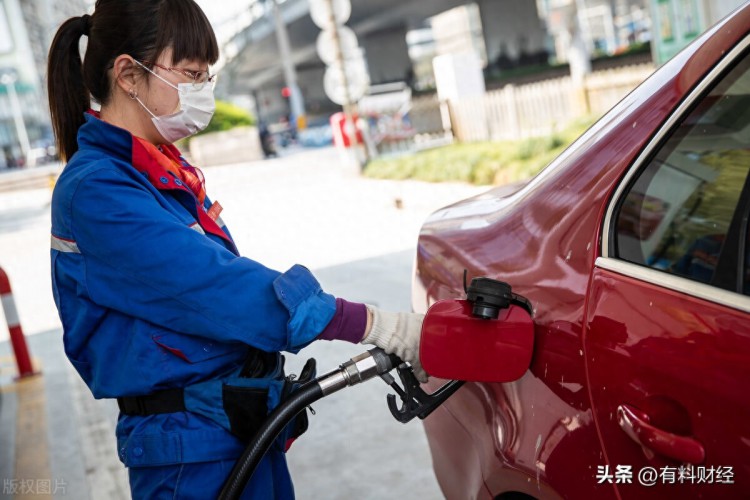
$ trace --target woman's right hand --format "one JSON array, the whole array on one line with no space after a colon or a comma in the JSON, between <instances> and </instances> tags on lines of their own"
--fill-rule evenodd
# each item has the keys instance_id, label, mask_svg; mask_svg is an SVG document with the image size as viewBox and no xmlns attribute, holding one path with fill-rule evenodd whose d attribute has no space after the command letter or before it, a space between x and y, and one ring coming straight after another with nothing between
<instances>
[{"instance_id":1,"label":"woman's right hand","mask_svg":"<svg viewBox=\"0 0 750 500\"><path fill-rule=\"evenodd\" d=\"M362 343L371 344L381 348L388 354L394 354L402 360L410 364L417 379L422 383L428 382L428 375L422 368L419 358L419 347L421 336L421 330L424 314L402 312L398 313L389 312L367 305L368 319L365 334Z\"/></svg>"}]
</instances>

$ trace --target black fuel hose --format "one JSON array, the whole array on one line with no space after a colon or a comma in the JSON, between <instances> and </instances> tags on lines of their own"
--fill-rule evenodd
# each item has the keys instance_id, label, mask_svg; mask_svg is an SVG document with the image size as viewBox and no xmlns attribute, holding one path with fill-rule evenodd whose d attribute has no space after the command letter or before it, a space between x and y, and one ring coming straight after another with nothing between
<instances>
[{"instance_id":1,"label":"black fuel hose","mask_svg":"<svg viewBox=\"0 0 750 500\"><path fill-rule=\"evenodd\" d=\"M360 383L389 371L403 362L397 356L385 353L381 348L375 348L352 358L337 369L303 385L269 415L246 448L243 454L233 468L218 496L218 500L232 500L239 499L246 485L266 453L284 427L304 409L316 401L347 387Z\"/></svg>"},{"instance_id":2,"label":"black fuel hose","mask_svg":"<svg viewBox=\"0 0 750 500\"><path fill-rule=\"evenodd\" d=\"M239 499L247 483L265 454L279 434L289 422L308 406L324 396L322 388L316 381L312 381L293 393L288 400L274 410L268 417L233 468L218 497L219 500L234 500Z\"/></svg>"}]
</instances>

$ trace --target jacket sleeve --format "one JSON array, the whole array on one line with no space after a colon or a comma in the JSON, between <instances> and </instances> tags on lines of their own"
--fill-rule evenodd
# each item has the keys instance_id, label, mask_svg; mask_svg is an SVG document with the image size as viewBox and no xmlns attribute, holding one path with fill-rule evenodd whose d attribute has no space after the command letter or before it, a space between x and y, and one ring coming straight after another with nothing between
<instances>
[{"instance_id":1,"label":"jacket sleeve","mask_svg":"<svg viewBox=\"0 0 750 500\"><path fill-rule=\"evenodd\" d=\"M71 200L71 230L85 262L85 288L91 300L100 305L181 333L199 335L225 342L237 341L268 351L285 350L295 352L309 343L323 330L335 313L335 298L323 292L319 284L306 268L296 265L283 275L245 257L238 257L224 247L198 232L164 208L148 188L112 165L95 171L80 180Z\"/></svg>"}]
</instances>

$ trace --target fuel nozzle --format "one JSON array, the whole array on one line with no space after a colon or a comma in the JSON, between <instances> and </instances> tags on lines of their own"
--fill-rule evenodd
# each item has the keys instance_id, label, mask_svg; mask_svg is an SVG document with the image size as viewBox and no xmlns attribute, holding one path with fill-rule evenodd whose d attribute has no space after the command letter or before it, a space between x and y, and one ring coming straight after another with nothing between
<instances>
[{"instance_id":1,"label":"fuel nozzle","mask_svg":"<svg viewBox=\"0 0 750 500\"><path fill-rule=\"evenodd\" d=\"M401 363L396 369L403 385L402 390L389 374L384 374L380 377L393 388L402 402L401 407L397 404L396 395L389 394L387 398L389 408L396 419L405 423L416 417L424 419L462 386L465 382L457 380L450 381L433 393L429 394L423 391L410 366ZM467 301L473 305L472 315L485 320L497 319L501 310L509 307L513 300L510 284L484 277L474 278L467 289L466 284L466 270L464 276L464 289L467 295Z\"/></svg>"},{"instance_id":2,"label":"fuel nozzle","mask_svg":"<svg viewBox=\"0 0 750 500\"><path fill-rule=\"evenodd\" d=\"M352 386L360 383L379 375L384 375L402 362L399 358L392 354L388 354L379 348L373 348L355 357L339 366L339 368L320 377L316 381L320 386L324 395L326 396L348 386Z\"/></svg>"}]
</instances>

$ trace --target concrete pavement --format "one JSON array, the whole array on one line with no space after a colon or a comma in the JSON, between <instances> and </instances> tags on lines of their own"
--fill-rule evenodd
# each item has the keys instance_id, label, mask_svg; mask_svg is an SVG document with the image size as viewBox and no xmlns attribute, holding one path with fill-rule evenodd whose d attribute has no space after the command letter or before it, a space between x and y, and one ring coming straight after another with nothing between
<instances>
[{"instance_id":1,"label":"concrete pavement","mask_svg":"<svg viewBox=\"0 0 750 500\"><path fill-rule=\"evenodd\" d=\"M277 160L204 169L209 193L226 208L222 215L243 254L279 271L299 262L311 268L327 291L350 300L368 302L390 310L408 310L414 247L421 221L436 208L483 191L479 188L457 184L436 185L417 182L376 181L360 178L340 165L334 149L305 151ZM63 356L59 321L52 301L49 282L49 189L0 192L0 264L11 277L22 326L29 336L30 351L43 370L41 379L13 384L10 377L13 372L8 342L0 342L0 384L3 392L0 410L0 476L5 492L22 485L44 488L46 498L128 498L127 477L115 454L114 429L117 411L112 401L95 401ZM386 408L387 386L377 379L350 389L316 403L310 431L290 450L289 459L299 499L376 499L402 496L418 499L440 498L421 424L415 421L405 426L395 421ZM320 373L363 351L364 347L335 342L318 342L296 356L288 356L288 371L298 371L307 357L317 357ZM38 435L44 430L46 448L26 446L30 435ZM7 339L7 331L0 325L0 341ZM18 411L31 407L33 419Z\"/></svg>"}]
</instances>

